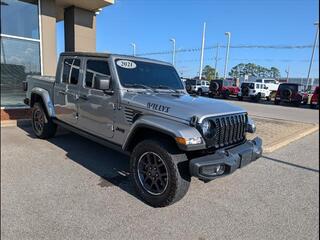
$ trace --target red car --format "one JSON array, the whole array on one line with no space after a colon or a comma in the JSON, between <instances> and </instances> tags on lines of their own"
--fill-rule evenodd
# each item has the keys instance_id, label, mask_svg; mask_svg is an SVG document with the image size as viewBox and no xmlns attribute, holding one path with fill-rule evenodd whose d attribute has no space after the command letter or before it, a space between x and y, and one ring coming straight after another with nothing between
<instances>
[{"instance_id":1,"label":"red car","mask_svg":"<svg viewBox=\"0 0 320 240\"><path fill-rule=\"evenodd\" d=\"M311 98L310 105L311 108L319 108L319 87L318 85L315 89Z\"/></svg>"},{"instance_id":2,"label":"red car","mask_svg":"<svg viewBox=\"0 0 320 240\"><path fill-rule=\"evenodd\" d=\"M211 97L218 96L222 96L222 97L227 99L230 95L237 96L240 91L240 88L236 86L236 84L234 80L224 79L226 80L213 80L210 82L209 91L209 96Z\"/></svg>"}]
</instances>

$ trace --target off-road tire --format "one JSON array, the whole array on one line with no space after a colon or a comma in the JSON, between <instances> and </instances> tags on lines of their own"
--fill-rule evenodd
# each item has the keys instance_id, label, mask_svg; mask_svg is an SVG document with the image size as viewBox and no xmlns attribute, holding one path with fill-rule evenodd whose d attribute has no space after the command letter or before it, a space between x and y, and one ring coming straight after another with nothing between
<instances>
[{"instance_id":1,"label":"off-road tire","mask_svg":"<svg viewBox=\"0 0 320 240\"><path fill-rule=\"evenodd\" d=\"M238 100L241 101L243 101L243 97L242 96L238 96Z\"/></svg>"},{"instance_id":2,"label":"off-road tire","mask_svg":"<svg viewBox=\"0 0 320 240\"><path fill-rule=\"evenodd\" d=\"M189 187L191 178L188 171L188 160L185 154L180 152L177 148L168 143L165 139L147 139L137 144L133 151L131 155L130 166L132 181L139 196L147 203L154 207L164 207L172 204L182 199L187 192ZM141 182L142 182L139 176L139 160L145 153L154 153L161 157L161 160L165 163L168 174L167 183L166 187L160 195L155 195L148 192Z\"/></svg>"},{"instance_id":3,"label":"off-road tire","mask_svg":"<svg viewBox=\"0 0 320 240\"><path fill-rule=\"evenodd\" d=\"M202 96L203 92L202 94L202 89L200 87L197 92L197 95Z\"/></svg>"},{"instance_id":4,"label":"off-road tire","mask_svg":"<svg viewBox=\"0 0 320 240\"><path fill-rule=\"evenodd\" d=\"M266 99L268 102L271 101L271 97L269 96L267 97L266 98Z\"/></svg>"},{"instance_id":5,"label":"off-road tire","mask_svg":"<svg viewBox=\"0 0 320 240\"><path fill-rule=\"evenodd\" d=\"M51 118L47 116L46 112L41 102L36 102L33 107L32 110L32 127L35 134L38 138L44 139L48 139L54 136L56 132L57 126L52 120ZM41 126L41 127L38 126L42 125Z\"/></svg>"}]
</instances>

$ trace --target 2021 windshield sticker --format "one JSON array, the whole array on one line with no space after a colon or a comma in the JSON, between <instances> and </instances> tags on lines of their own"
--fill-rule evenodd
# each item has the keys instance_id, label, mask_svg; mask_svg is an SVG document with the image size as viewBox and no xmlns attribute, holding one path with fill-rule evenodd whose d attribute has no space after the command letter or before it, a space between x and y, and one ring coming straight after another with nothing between
<instances>
[{"instance_id":1,"label":"2021 windshield sticker","mask_svg":"<svg viewBox=\"0 0 320 240\"><path fill-rule=\"evenodd\" d=\"M116 63L118 66L124 68L128 69L132 69L136 68L136 64L134 62L127 60L117 60Z\"/></svg>"}]
</instances>

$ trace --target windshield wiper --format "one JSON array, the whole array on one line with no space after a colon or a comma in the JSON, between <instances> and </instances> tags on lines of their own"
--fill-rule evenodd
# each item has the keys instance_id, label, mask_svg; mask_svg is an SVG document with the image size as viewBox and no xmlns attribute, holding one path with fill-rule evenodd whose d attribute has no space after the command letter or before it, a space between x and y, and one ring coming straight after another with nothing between
<instances>
[{"instance_id":1,"label":"windshield wiper","mask_svg":"<svg viewBox=\"0 0 320 240\"><path fill-rule=\"evenodd\" d=\"M168 87L170 86L163 85L159 85L157 86L153 86L153 88L158 89L164 89L169 90L176 93L181 93L182 90L175 89Z\"/></svg>"},{"instance_id":2,"label":"windshield wiper","mask_svg":"<svg viewBox=\"0 0 320 240\"><path fill-rule=\"evenodd\" d=\"M146 89L150 90L154 92L155 90L153 88L143 84L124 84L124 87L133 88L139 88Z\"/></svg>"}]
</instances>

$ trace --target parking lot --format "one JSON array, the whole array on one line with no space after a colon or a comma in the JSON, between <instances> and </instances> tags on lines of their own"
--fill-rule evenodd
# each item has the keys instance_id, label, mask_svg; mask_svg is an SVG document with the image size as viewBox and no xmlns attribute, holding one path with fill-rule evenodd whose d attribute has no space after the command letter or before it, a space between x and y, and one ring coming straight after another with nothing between
<instances>
[{"instance_id":1,"label":"parking lot","mask_svg":"<svg viewBox=\"0 0 320 240\"><path fill-rule=\"evenodd\" d=\"M29 126L24 127L7 127L1 129L1 210L1 239L177 239L317 239L319 231L319 198L319 140L317 132L292 143L270 154L266 154L259 160L227 177L205 184L197 180L193 180L189 192L180 202L166 208L155 209L147 205L137 197L129 180L128 165L128 157L71 133L63 132L49 142L35 138ZM281 106L256 105L252 103L234 102L246 108L251 115L312 123L318 123L318 111L307 109L299 109Z\"/></svg>"}]
</instances>

